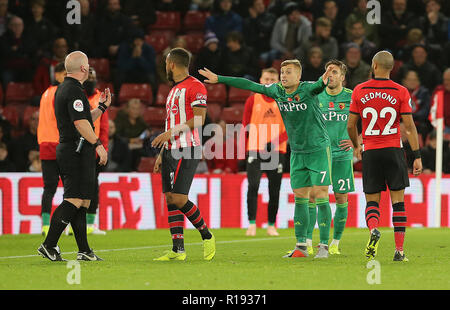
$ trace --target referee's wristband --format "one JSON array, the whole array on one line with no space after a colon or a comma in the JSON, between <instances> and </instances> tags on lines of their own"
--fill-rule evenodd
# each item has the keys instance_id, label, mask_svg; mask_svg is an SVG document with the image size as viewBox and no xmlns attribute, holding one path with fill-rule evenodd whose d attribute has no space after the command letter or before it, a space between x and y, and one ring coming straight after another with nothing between
<instances>
[{"instance_id":1,"label":"referee's wristband","mask_svg":"<svg viewBox=\"0 0 450 310\"><path fill-rule=\"evenodd\" d=\"M97 146L102 145L102 143L100 139L98 138L96 142L93 144L94 148L99 147Z\"/></svg>"},{"instance_id":2,"label":"referee's wristband","mask_svg":"<svg viewBox=\"0 0 450 310\"><path fill-rule=\"evenodd\" d=\"M418 150L412 151L413 155L414 155L414 159L418 159L421 158L421 154L419 148Z\"/></svg>"},{"instance_id":3,"label":"referee's wristband","mask_svg":"<svg viewBox=\"0 0 450 310\"><path fill-rule=\"evenodd\" d=\"M99 102L98 108L102 111L103 114L107 109L108 108L103 102Z\"/></svg>"}]
</instances>

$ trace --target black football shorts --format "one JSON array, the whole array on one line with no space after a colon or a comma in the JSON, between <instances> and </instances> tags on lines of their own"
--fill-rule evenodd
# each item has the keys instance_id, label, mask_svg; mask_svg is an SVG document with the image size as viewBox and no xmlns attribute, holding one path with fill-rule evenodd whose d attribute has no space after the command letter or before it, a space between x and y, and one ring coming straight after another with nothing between
<instances>
[{"instance_id":1,"label":"black football shorts","mask_svg":"<svg viewBox=\"0 0 450 310\"><path fill-rule=\"evenodd\" d=\"M201 157L201 147L191 147L180 150L170 150L164 149L162 155L162 166L161 168L163 193L169 192L187 195L188 194L198 165ZM180 156L181 154L185 155Z\"/></svg>"},{"instance_id":2,"label":"black football shorts","mask_svg":"<svg viewBox=\"0 0 450 310\"><path fill-rule=\"evenodd\" d=\"M365 194L372 194L381 192L386 190L386 184L390 190L395 191L401 190L409 186L409 181L407 165L403 149L401 148L390 147L388 148L376 149L364 151L362 154L363 190Z\"/></svg>"},{"instance_id":3,"label":"black football shorts","mask_svg":"<svg viewBox=\"0 0 450 310\"><path fill-rule=\"evenodd\" d=\"M93 146L85 141L80 153L75 153L77 145L75 142L61 143L56 147L56 156L61 178L64 188L63 198L74 198L86 200L92 200L94 197L96 182L95 184L96 174L96 159L95 150Z\"/></svg>"}]
</instances>

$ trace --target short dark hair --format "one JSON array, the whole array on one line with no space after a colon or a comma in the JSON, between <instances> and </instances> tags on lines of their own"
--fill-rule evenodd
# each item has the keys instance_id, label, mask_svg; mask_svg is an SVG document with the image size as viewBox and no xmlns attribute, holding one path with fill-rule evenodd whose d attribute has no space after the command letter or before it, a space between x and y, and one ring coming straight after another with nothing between
<instances>
[{"instance_id":1,"label":"short dark hair","mask_svg":"<svg viewBox=\"0 0 450 310\"><path fill-rule=\"evenodd\" d=\"M8 150L7 146L4 142L0 142L0 149L3 149Z\"/></svg>"},{"instance_id":2,"label":"short dark hair","mask_svg":"<svg viewBox=\"0 0 450 310\"><path fill-rule=\"evenodd\" d=\"M54 69L55 71L55 72L59 73L60 72L64 72L66 71L65 67L64 62L61 62L57 64Z\"/></svg>"},{"instance_id":3,"label":"short dark hair","mask_svg":"<svg viewBox=\"0 0 450 310\"><path fill-rule=\"evenodd\" d=\"M176 64L184 67L189 68L191 57L191 53L187 50L183 48L177 47L179 48L175 48L171 49L167 57L172 62Z\"/></svg>"},{"instance_id":4,"label":"short dark hair","mask_svg":"<svg viewBox=\"0 0 450 310\"><path fill-rule=\"evenodd\" d=\"M325 71L331 65L335 65L340 68L342 74L345 76L347 71L347 67L344 62L334 59L329 61L325 64Z\"/></svg>"},{"instance_id":5,"label":"short dark hair","mask_svg":"<svg viewBox=\"0 0 450 310\"><path fill-rule=\"evenodd\" d=\"M243 44L244 38L243 40L243 36L240 32L234 31L230 32L226 35L226 42L231 41L239 42L239 44Z\"/></svg>"}]
</instances>

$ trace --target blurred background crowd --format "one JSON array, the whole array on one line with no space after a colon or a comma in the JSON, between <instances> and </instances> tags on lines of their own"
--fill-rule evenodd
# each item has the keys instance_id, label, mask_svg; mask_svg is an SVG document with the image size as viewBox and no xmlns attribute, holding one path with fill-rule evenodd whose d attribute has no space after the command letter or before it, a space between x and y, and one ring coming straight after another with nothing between
<instances>
[{"instance_id":1,"label":"blurred background crowd","mask_svg":"<svg viewBox=\"0 0 450 310\"><path fill-rule=\"evenodd\" d=\"M81 24L68 24L66 0L0 0L0 172L40 171L39 148L36 136L41 95L51 85L56 85L55 68L72 50L82 50L87 54L96 74L85 90L111 88L115 94L113 106L109 109L108 148L110 162L105 171L151 171L157 151L150 146L150 141L164 130L166 97L171 87L165 75L165 57L171 48L184 47L192 53L191 74L199 79L197 69L205 67L219 74L244 77L258 82L262 68L273 67L278 70L283 59L297 58L303 63L303 80L316 80L323 74L325 62L334 58L343 60L348 67L345 87L350 88L371 78L370 68L372 55L381 49L388 49L395 57L395 66L391 78L409 89L413 102L414 119L418 129L426 173L432 173L434 169L436 138L431 111L435 92L443 90L445 132L443 173L450 173L450 153L448 140L450 135L450 0L381 0L381 24L368 24L367 19L367 0L135 0L80 0ZM215 123L219 126L241 123L248 92L227 88L223 85L208 85L208 112L207 123ZM245 170L245 164L235 159L215 159L201 162L197 173L237 173ZM406 139L404 145L407 158L411 159ZM220 139L224 143L229 138L226 132ZM360 163L355 163L355 171L361 170Z\"/></svg>"}]
</instances>

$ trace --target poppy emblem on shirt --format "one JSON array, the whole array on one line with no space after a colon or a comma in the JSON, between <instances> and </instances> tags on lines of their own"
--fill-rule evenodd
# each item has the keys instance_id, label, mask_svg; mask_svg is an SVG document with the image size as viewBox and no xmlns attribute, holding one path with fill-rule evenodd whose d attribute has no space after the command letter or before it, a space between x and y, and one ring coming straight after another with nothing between
<instances>
[{"instance_id":1,"label":"poppy emblem on shirt","mask_svg":"<svg viewBox=\"0 0 450 310\"><path fill-rule=\"evenodd\" d=\"M288 97L288 100L289 102L293 100L292 98Z\"/></svg>"},{"instance_id":2,"label":"poppy emblem on shirt","mask_svg":"<svg viewBox=\"0 0 450 310\"><path fill-rule=\"evenodd\" d=\"M329 102L329 106L330 110L332 108L334 108L334 102Z\"/></svg>"},{"instance_id":3,"label":"poppy emblem on shirt","mask_svg":"<svg viewBox=\"0 0 450 310\"><path fill-rule=\"evenodd\" d=\"M345 107L345 103L343 102L342 102L340 104L339 102L339 107L342 111Z\"/></svg>"}]
</instances>

